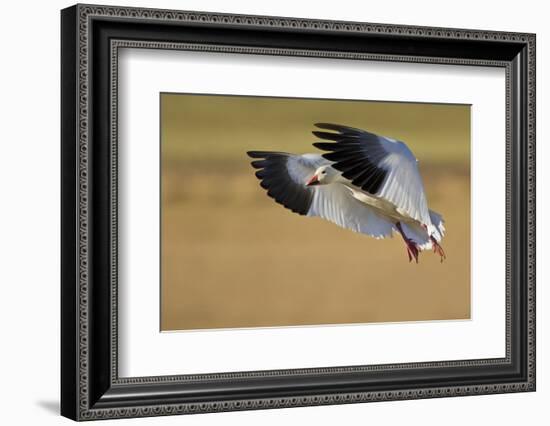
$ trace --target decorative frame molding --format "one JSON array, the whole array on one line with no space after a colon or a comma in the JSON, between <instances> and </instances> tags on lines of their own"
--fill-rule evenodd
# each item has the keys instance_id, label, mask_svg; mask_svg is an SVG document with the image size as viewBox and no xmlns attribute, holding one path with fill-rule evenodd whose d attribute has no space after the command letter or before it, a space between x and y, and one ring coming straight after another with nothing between
<instances>
[{"instance_id":1,"label":"decorative frame molding","mask_svg":"<svg viewBox=\"0 0 550 426\"><path fill-rule=\"evenodd\" d=\"M83 5L77 5L62 11L62 176L62 414L76 420L176 414L453 396L535 390L535 36L531 34L301 19ZM506 69L506 197L506 357L495 359L264 371L199 375L119 378L117 364L118 329L117 324L117 122L118 49L127 47L227 52L226 53L305 56L361 60L436 63L501 67ZM172 33L161 34L158 41L136 38L134 33L125 34L124 23L140 23L144 31L156 32L161 28L225 28L228 32L271 31L297 38L308 32L330 36L349 34L351 39L374 40L370 52L351 49L326 50L317 48L251 46L246 44L223 44L170 39ZM376 389L372 383L361 386L357 384L370 373L391 372L396 376L409 370L428 371L442 381L436 386L402 386ZM297 382L306 375L328 384L334 375L349 377L348 390L326 392L321 383L315 392L297 392L289 382L287 391L274 386L270 397L254 397L254 389L269 387L269 380L283 378ZM488 368L506 369L509 380L481 380L466 385L446 384L443 371ZM454 46L457 52L463 52L460 46L480 47L467 56L409 55L387 49L388 40L414 45L424 43L423 52L437 52L437 46ZM201 390L194 397L167 398L162 389L191 386ZM236 394L223 394L223 385L235 379L250 381L251 385ZM97 266L99 258L108 260L108 265ZM514 256L520 258L518 264L511 262Z\"/></svg>"}]
</instances>

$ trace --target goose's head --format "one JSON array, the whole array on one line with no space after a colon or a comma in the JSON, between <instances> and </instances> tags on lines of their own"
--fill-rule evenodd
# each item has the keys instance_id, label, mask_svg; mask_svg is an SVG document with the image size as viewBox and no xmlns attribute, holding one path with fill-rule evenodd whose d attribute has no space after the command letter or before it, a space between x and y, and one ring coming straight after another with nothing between
<instances>
[{"instance_id":1,"label":"goose's head","mask_svg":"<svg viewBox=\"0 0 550 426\"><path fill-rule=\"evenodd\" d=\"M337 171L329 165L325 165L316 169L315 173L312 176L306 183L306 186L320 185L327 184L334 182L338 175Z\"/></svg>"}]
</instances>

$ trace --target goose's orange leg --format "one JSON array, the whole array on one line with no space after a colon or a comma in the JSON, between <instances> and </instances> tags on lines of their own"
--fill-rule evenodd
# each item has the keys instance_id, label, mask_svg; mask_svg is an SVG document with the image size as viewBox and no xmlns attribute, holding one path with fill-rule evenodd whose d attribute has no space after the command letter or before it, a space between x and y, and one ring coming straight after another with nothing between
<instances>
[{"instance_id":1,"label":"goose's orange leg","mask_svg":"<svg viewBox=\"0 0 550 426\"><path fill-rule=\"evenodd\" d=\"M434 253L438 254L440 257L442 263L445 258L446 260L446 255L441 245L438 243L434 237L430 236L430 240L431 240Z\"/></svg>"},{"instance_id":2,"label":"goose's orange leg","mask_svg":"<svg viewBox=\"0 0 550 426\"><path fill-rule=\"evenodd\" d=\"M414 257L416 263L418 263L418 258L420 250L417 244L405 235L405 234L399 221L398 223L397 221L396 226L399 232L404 240L406 245L409 261L410 263Z\"/></svg>"},{"instance_id":3,"label":"goose's orange leg","mask_svg":"<svg viewBox=\"0 0 550 426\"><path fill-rule=\"evenodd\" d=\"M440 255L441 262L441 264L445 258L446 260L446 255L442 247L433 236L429 237L432 243L433 252L439 255ZM426 232L428 231L427 227L426 225L422 225Z\"/></svg>"}]
</instances>

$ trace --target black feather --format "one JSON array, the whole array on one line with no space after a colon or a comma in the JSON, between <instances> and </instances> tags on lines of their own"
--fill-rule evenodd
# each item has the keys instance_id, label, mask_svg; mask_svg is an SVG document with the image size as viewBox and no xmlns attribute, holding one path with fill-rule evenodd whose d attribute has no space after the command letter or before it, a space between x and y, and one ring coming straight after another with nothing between
<instances>
[{"instance_id":1,"label":"black feather","mask_svg":"<svg viewBox=\"0 0 550 426\"><path fill-rule=\"evenodd\" d=\"M320 131L312 131L312 134L321 139L327 140L338 141L339 141L345 138L345 136L339 133L326 132Z\"/></svg>"},{"instance_id":2,"label":"black feather","mask_svg":"<svg viewBox=\"0 0 550 426\"><path fill-rule=\"evenodd\" d=\"M331 130L339 132L343 134L352 135L359 135L365 132L361 129L357 129L352 127L342 125L327 123L316 123L315 126L319 128L327 130Z\"/></svg>"},{"instance_id":3,"label":"black feather","mask_svg":"<svg viewBox=\"0 0 550 426\"><path fill-rule=\"evenodd\" d=\"M381 145L380 138L375 134L351 127L329 123L316 123L315 126L321 129L330 131L313 131L314 135L323 140L328 140L333 142L317 142L312 145L325 152L322 156L326 159L333 162L332 167L342 172L342 176L360 188L372 194L376 194L381 189L388 172L378 165L388 154Z\"/></svg>"},{"instance_id":4,"label":"black feather","mask_svg":"<svg viewBox=\"0 0 550 426\"><path fill-rule=\"evenodd\" d=\"M337 162L341 162L352 159L359 159L364 160L363 156L365 151L356 149L354 150L349 150L345 150L341 151L340 150L331 152L329 153L323 154L323 157L331 161Z\"/></svg>"},{"instance_id":5,"label":"black feather","mask_svg":"<svg viewBox=\"0 0 550 426\"><path fill-rule=\"evenodd\" d=\"M260 159L251 162L252 167L259 169L255 174L260 181L260 186L266 190L268 196L272 198L278 203L298 214L305 215L309 212L313 199L313 189L306 186L304 182L295 182L288 173L287 163L289 158L291 158L291 154L280 152L256 151L247 151L248 156L255 159Z\"/></svg>"}]
</instances>

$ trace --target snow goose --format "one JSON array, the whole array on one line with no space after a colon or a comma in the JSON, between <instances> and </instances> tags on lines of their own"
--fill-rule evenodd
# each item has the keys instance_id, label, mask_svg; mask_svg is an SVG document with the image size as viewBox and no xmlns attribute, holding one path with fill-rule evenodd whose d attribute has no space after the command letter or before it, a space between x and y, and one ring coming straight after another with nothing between
<instances>
[{"instance_id":1,"label":"snow goose","mask_svg":"<svg viewBox=\"0 0 550 426\"><path fill-rule=\"evenodd\" d=\"M325 153L297 155L283 152L251 151L247 153L254 160L251 164L257 170L256 175L268 196L292 211L301 215L321 217L341 227L379 239L393 236L393 232L400 233L405 243L409 261L414 259L417 264L420 251L431 249L443 260L446 254L440 244L445 230L441 215L429 209L416 158L405 143L359 129L336 124L318 123L313 134L322 141L312 144Z\"/></svg>"}]
</instances>

